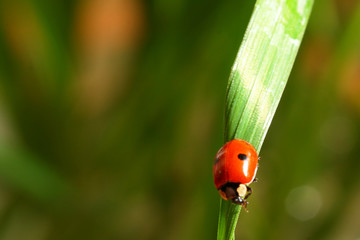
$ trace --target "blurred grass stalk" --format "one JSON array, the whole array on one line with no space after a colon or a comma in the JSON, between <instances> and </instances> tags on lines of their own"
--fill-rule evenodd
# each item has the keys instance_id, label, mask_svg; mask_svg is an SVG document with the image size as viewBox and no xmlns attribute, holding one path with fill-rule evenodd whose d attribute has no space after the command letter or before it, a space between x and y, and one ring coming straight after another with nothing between
<instances>
[{"instance_id":1,"label":"blurred grass stalk","mask_svg":"<svg viewBox=\"0 0 360 240\"><path fill-rule=\"evenodd\" d=\"M257 0L255 8L236 59L228 82L225 112L225 142L234 139L244 139L251 143L259 152L279 102L291 70L311 12L313 0ZM221 199L219 216L217 240L227 240L235 238L235 229L241 207Z\"/></svg>"},{"instance_id":2,"label":"blurred grass stalk","mask_svg":"<svg viewBox=\"0 0 360 240\"><path fill-rule=\"evenodd\" d=\"M67 198L67 194L69 194L70 187L51 167L41 161L34 155L22 148L4 144L0 144L0 172L1 180L12 186L15 191L27 193L34 199L51 204L60 202Z\"/></svg>"}]
</instances>

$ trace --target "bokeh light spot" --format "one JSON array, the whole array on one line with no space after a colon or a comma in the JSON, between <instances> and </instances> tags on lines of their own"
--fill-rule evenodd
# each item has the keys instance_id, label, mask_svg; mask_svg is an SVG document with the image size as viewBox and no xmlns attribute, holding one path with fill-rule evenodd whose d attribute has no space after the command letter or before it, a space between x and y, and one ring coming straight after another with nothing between
<instances>
[{"instance_id":1,"label":"bokeh light spot","mask_svg":"<svg viewBox=\"0 0 360 240\"><path fill-rule=\"evenodd\" d=\"M321 207L322 203L321 195L319 193L315 188L308 186L301 186L293 189L288 195L286 201L286 209L289 215L297 219L302 221L306 221L311 219L315 217L318 213Z\"/></svg>"}]
</instances>

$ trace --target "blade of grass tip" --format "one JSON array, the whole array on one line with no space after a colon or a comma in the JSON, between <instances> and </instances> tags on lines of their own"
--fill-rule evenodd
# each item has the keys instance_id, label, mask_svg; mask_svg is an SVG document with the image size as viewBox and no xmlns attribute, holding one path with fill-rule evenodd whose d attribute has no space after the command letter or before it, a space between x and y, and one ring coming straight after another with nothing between
<instances>
[{"instance_id":1,"label":"blade of grass tip","mask_svg":"<svg viewBox=\"0 0 360 240\"><path fill-rule=\"evenodd\" d=\"M243 139L251 143L259 152L283 92L310 15L313 0L258 0L237 56L228 82L225 111L225 142L234 139ZM227 240L236 238L234 233L241 207L221 199L218 226L218 240Z\"/></svg>"}]
</instances>

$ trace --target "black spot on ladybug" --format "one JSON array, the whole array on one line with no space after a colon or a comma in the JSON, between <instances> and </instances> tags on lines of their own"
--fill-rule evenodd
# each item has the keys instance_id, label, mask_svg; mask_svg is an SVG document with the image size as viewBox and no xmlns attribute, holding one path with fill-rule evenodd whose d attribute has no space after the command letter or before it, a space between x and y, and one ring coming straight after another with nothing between
<instances>
[{"instance_id":1,"label":"black spot on ladybug","mask_svg":"<svg viewBox=\"0 0 360 240\"><path fill-rule=\"evenodd\" d=\"M219 158L215 158L214 163L214 165L221 159Z\"/></svg>"},{"instance_id":2,"label":"black spot on ladybug","mask_svg":"<svg viewBox=\"0 0 360 240\"><path fill-rule=\"evenodd\" d=\"M239 154L238 157L240 160L247 160L248 159L247 155L243 154Z\"/></svg>"}]
</instances>

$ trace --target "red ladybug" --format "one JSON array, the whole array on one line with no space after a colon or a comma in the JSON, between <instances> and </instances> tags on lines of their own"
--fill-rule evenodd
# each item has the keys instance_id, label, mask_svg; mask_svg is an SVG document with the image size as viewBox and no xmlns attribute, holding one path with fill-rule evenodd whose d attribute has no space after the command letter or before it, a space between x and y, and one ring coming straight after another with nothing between
<instances>
[{"instance_id":1,"label":"red ladybug","mask_svg":"<svg viewBox=\"0 0 360 240\"><path fill-rule=\"evenodd\" d=\"M252 192L251 188L247 186L254 181L258 165L258 156L254 147L249 143L243 140L235 139L226 143L217 153L214 161L213 170L214 179L215 185L223 199L228 200L232 200L233 203L246 207L247 203L246 199L249 197Z\"/></svg>"}]
</instances>

